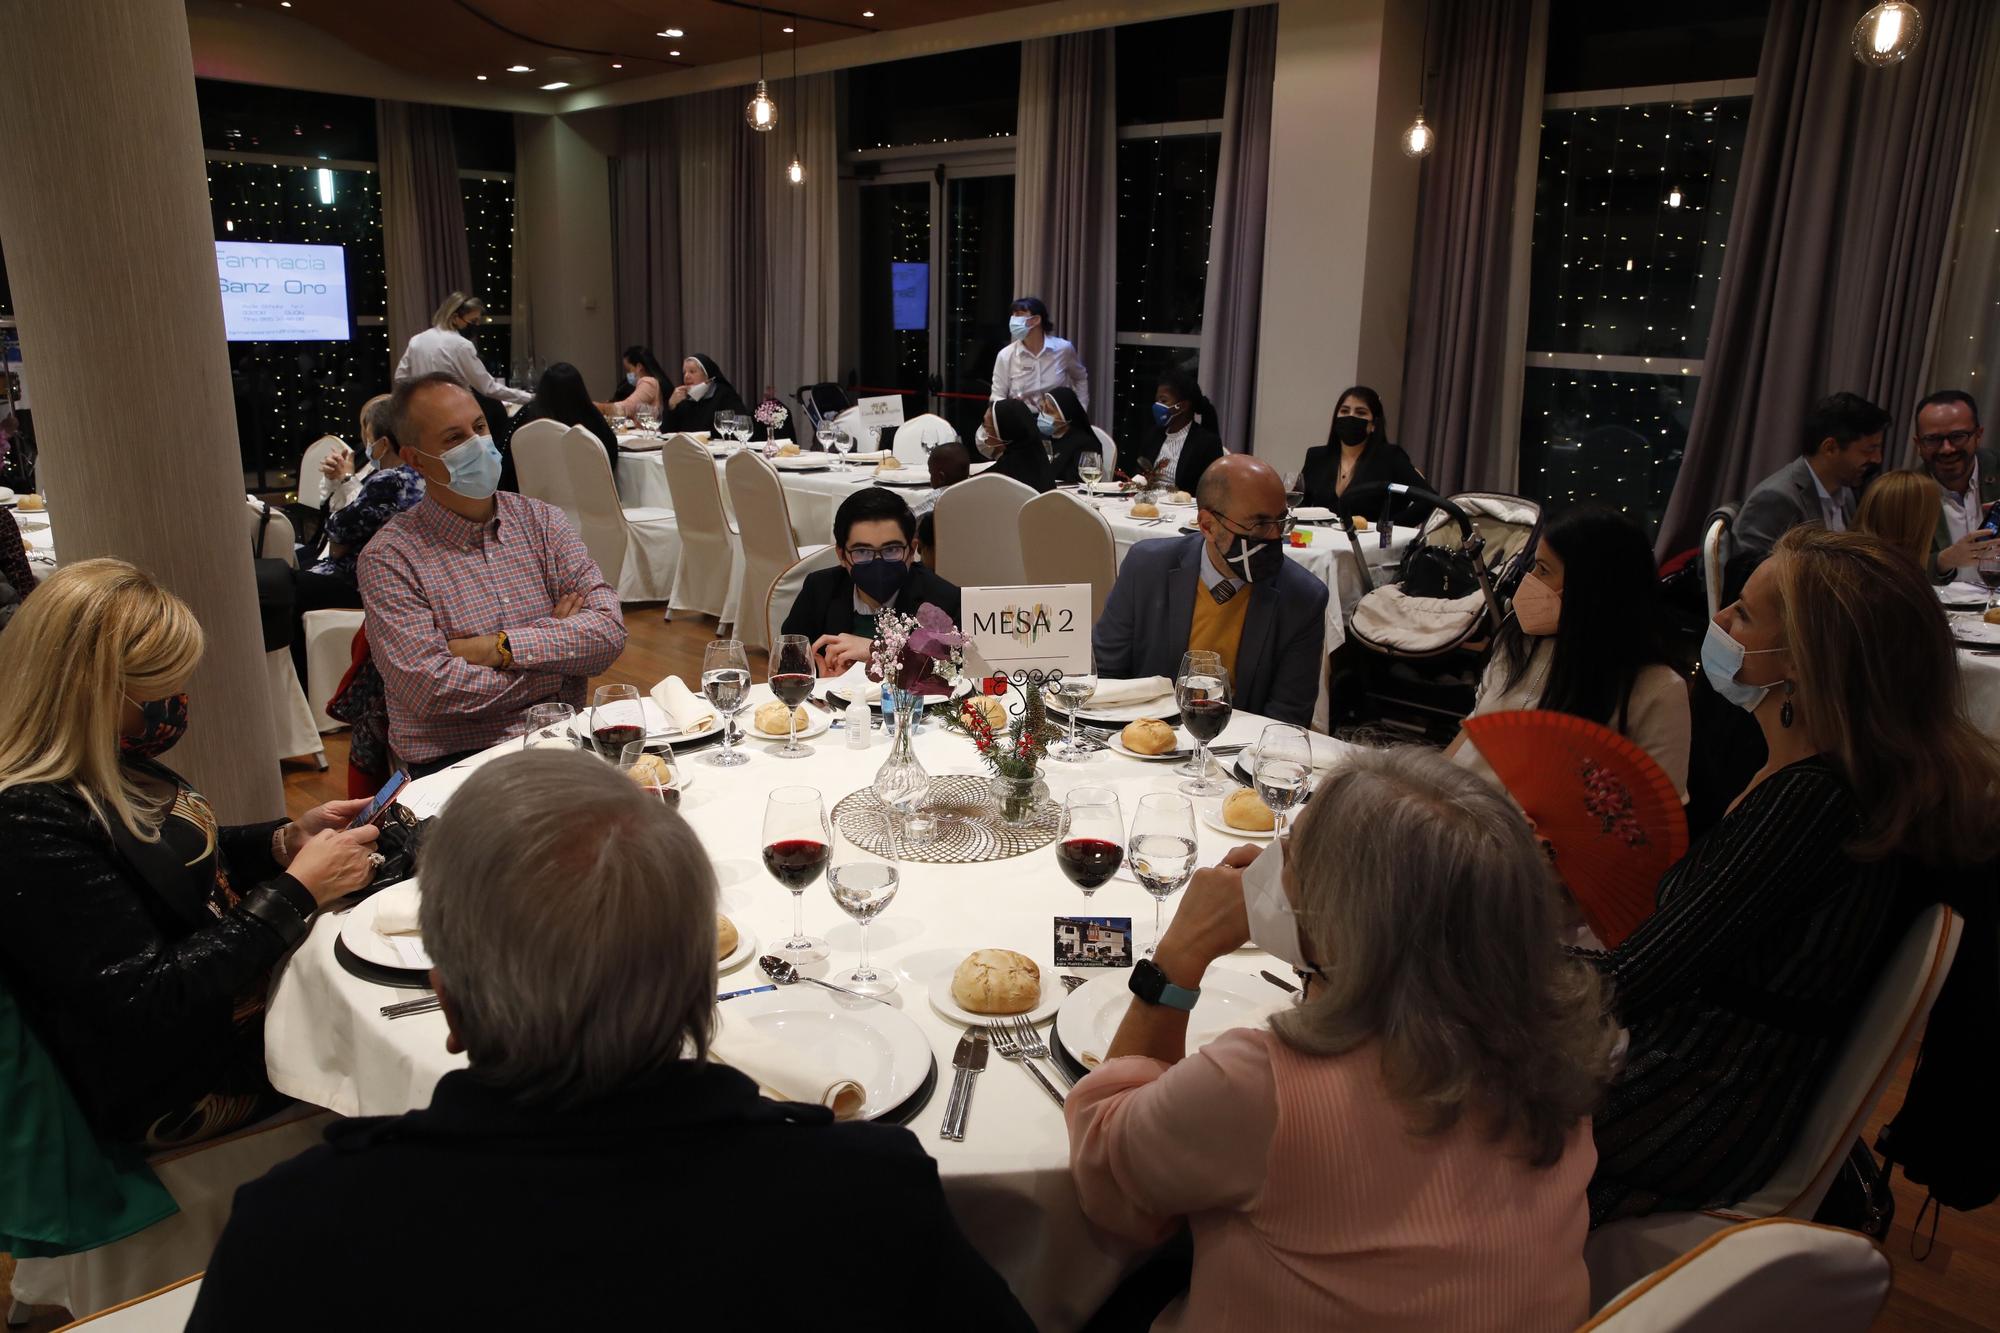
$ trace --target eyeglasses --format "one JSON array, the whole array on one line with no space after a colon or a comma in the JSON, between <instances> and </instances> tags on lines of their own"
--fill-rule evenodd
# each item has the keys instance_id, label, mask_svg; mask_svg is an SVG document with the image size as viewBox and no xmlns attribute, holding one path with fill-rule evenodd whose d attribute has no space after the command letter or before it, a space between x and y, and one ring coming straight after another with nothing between
<instances>
[{"instance_id":1,"label":"eyeglasses","mask_svg":"<svg viewBox=\"0 0 2000 1333\"><path fill-rule=\"evenodd\" d=\"M1225 530L1237 536L1254 539L1273 540L1286 537L1294 530L1296 523L1290 512L1279 518L1261 518L1242 525L1217 510L1209 509L1209 513L1213 515Z\"/></svg>"},{"instance_id":2,"label":"eyeglasses","mask_svg":"<svg viewBox=\"0 0 2000 1333\"><path fill-rule=\"evenodd\" d=\"M846 553L853 564L865 564L880 559L898 563L906 559L909 549L905 544L893 543L879 548L860 546L847 548Z\"/></svg>"},{"instance_id":3,"label":"eyeglasses","mask_svg":"<svg viewBox=\"0 0 2000 1333\"><path fill-rule=\"evenodd\" d=\"M1967 430L1960 430L1946 433L1927 434L1919 436L1919 442L1924 446L1930 448L1938 448L1948 443L1956 448L1962 448L1970 442L1976 432Z\"/></svg>"}]
</instances>

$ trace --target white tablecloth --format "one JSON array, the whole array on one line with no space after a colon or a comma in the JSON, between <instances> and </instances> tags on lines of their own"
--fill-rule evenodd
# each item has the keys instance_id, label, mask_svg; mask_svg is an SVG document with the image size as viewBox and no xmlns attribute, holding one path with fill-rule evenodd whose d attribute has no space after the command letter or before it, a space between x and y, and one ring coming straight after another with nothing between
<instances>
[{"instance_id":1,"label":"white tablecloth","mask_svg":"<svg viewBox=\"0 0 2000 1333\"><path fill-rule=\"evenodd\" d=\"M47 511L25 513L15 508L9 508L20 530L29 562L38 579L45 578L57 568L57 562L52 533L51 519Z\"/></svg>"},{"instance_id":2,"label":"white tablecloth","mask_svg":"<svg viewBox=\"0 0 2000 1333\"><path fill-rule=\"evenodd\" d=\"M1968 714L1975 726L1988 736L2000 738L2000 657L1978 655L1961 649L1958 655Z\"/></svg>"},{"instance_id":3,"label":"white tablecloth","mask_svg":"<svg viewBox=\"0 0 2000 1333\"><path fill-rule=\"evenodd\" d=\"M781 482L786 492L796 541L802 546L825 544L832 542L834 513L841 501L856 490L874 484L873 464L856 463L846 470L834 465L823 471L781 471ZM645 506L673 508L660 451L633 449L622 444L615 470L622 504L627 507ZM717 458L716 467L725 510L734 520L723 469L725 459ZM928 490L902 488L913 504L928 494Z\"/></svg>"},{"instance_id":4,"label":"white tablecloth","mask_svg":"<svg viewBox=\"0 0 2000 1333\"><path fill-rule=\"evenodd\" d=\"M1040 1328L1075 1328L1103 1301L1128 1261L1092 1235L1076 1203L1067 1168L1067 1140L1060 1110L1025 1072L995 1057L979 1081L964 1143L938 1138L958 1029L934 1013L926 1000L926 982L977 947L1011 947L1039 961L1046 985L1058 985L1052 957L1052 920L1058 914L1129 914L1139 935L1150 939L1153 903L1135 881L1121 876L1087 898L1061 874L1050 846L1024 856L976 865L905 864L901 894L871 929L874 962L892 966L901 978L893 1003L921 1027L940 1066L940 1087L910 1127L937 1160L955 1214L977 1248L1006 1277ZM445 1022L436 1014L387 1021L378 1009L411 994L355 979L332 959L339 918L324 916L279 973L266 1018L267 1063L277 1089L346 1114L392 1114L427 1105L437 1079L464 1061L445 1052ZM694 780L680 807L716 862L728 915L758 938L761 952L790 930L791 898L760 866L759 834L763 797L777 783L807 783L819 787L829 811L841 797L868 784L889 751L886 733L876 730L869 750L849 751L839 730L812 739L812 758L776 760L756 741L752 762L730 770L687 758ZM1085 783L1115 786L1130 818L1140 794L1176 786L1171 764L1142 762L1101 751L1083 764L1048 764L1052 797ZM837 909L822 882L804 894L804 926L833 946L823 976L854 966L860 929ZM916 739L916 752L933 775L980 772L969 743L933 721ZM1235 840L1197 821L1204 864L1217 860ZM464 780L461 771L441 773L411 786L417 800L434 797ZM1239 713L1221 741L1255 741L1266 719ZM1217 965L1251 975L1275 964L1266 955L1245 951ZM723 992L763 983L753 962L720 977ZM741 1206L754 1206L754 1185L747 1183Z\"/></svg>"}]
</instances>

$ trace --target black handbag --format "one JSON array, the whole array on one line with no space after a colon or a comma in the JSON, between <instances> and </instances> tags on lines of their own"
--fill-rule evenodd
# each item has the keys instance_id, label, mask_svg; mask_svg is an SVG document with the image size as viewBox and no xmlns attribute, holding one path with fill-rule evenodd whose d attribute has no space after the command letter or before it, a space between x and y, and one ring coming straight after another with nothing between
<instances>
[{"instance_id":1,"label":"black handbag","mask_svg":"<svg viewBox=\"0 0 2000 1333\"><path fill-rule=\"evenodd\" d=\"M1895 1215L1895 1203L1887 1166L1878 1160L1863 1141L1856 1138L1812 1220L1820 1223L1858 1232L1879 1241L1886 1238Z\"/></svg>"},{"instance_id":2,"label":"black handbag","mask_svg":"<svg viewBox=\"0 0 2000 1333\"><path fill-rule=\"evenodd\" d=\"M271 505L261 504L261 512L252 551L264 651L269 652L289 648L292 637L296 589L293 566L282 558L266 558L261 555L266 531L273 513Z\"/></svg>"},{"instance_id":3,"label":"black handbag","mask_svg":"<svg viewBox=\"0 0 2000 1333\"><path fill-rule=\"evenodd\" d=\"M422 820L401 804L393 804L385 813L381 821L375 851L385 859L376 869L366 893L411 878L416 872L419 849L434 818Z\"/></svg>"},{"instance_id":4,"label":"black handbag","mask_svg":"<svg viewBox=\"0 0 2000 1333\"><path fill-rule=\"evenodd\" d=\"M1436 545L1416 540L1405 551L1399 566L1397 579L1406 595L1424 598L1457 599L1479 591L1480 585L1477 570L1471 557L1456 546Z\"/></svg>"}]
</instances>

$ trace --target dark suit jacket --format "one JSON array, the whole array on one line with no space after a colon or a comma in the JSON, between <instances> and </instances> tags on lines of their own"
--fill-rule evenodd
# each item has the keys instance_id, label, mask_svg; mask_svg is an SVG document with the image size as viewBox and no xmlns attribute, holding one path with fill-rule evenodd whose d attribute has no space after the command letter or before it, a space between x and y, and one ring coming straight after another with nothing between
<instances>
[{"instance_id":1,"label":"dark suit jacket","mask_svg":"<svg viewBox=\"0 0 2000 1333\"><path fill-rule=\"evenodd\" d=\"M1217 432L1197 422L1191 426L1178 458L1172 483L1173 488L1193 493L1202 474L1208 466L1222 456L1224 449ZM1149 423L1140 441L1136 457L1140 465L1150 467L1158 457L1167 433L1156 423Z\"/></svg>"},{"instance_id":2,"label":"dark suit jacket","mask_svg":"<svg viewBox=\"0 0 2000 1333\"><path fill-rule=\"evenodd\" d=\"M782 625L781 634L802 634L813 640L824 634L853 633L853 582L846 568L838 566L809 574ZM957 623L960 617L961 601L959 589L920 563L914 566L893 605L897 611L913 617L925 602L934 603Z\"/></svg>"},{"instance_id":3,"label":"dark suit jacket","mask_svg":"<svg viewBox=\"0 0 2000 1333\"><path fill-rule=\"evenodd\" d=\"M1401 484L1428 490L1430 485L1418 472L1405 451L1391 442L1376 440L1365 448L1350 479L1348 493L1364 485L1379 483ZM1338 445L1322 445L1307 449L1302 471L1303 505L1338 508L1340 498L1336 491L1339 470ZM1429 513L1432 506L1405 502L1396 507L1394 521L1400 524L1419 524ZM1362 515L1374 522L1382 510L1371 502L1371 511Z\"/></svg>"},{"instance_id":4,"label":"dark suit jacket","mask_svg":"<svg viewBox=\"0 0 2000 1333\"><path fill-rule=\"evenodd\" d=\"M344 1120L328 1128L326 1142L239 1189L187 1327L191 1330L497 1329L571 1326L577 1319L575 1283L523 1279L523 1238L531 1238L535 1271L588 1274L589 1302L617 1324L636 1327L713 1327L716 1310L755 1310L783 1291L816 1293L836 1323L849 1316L891 1330L936 1328L941 1320L975 1330L1032 1328L1007 1285L968 1244L947 1207L935 1164L907 1129L870 1123L834 1124L825 1108L765 1101L748 1078L724 1065L678 1061L642 1082L574 1109L522 1105L464 1070L444 1075L428 1108L399 1117ZM870 1200L866 1240L893 1264L857 1266L852 1249L818 1227L733 1221L716 1208L774 1162L822 1199ZM363 1280L328 1281L329 1255L358 1254L356 1238L370 1236ZM415 1209L389 1235L381 1229L388 1199Z\"/></svg>"},{"instance_id":5,"label":"dark suit jacket","mask_svg":"<svg viewBox=\"0 0 2000 1333\"><path fill-rule=\"evenodd\" d=\"M1729 559L1745 554L1767 555L1786 531L1802 523L1820 523L1823 519L1817 488L1807 459L1801 455L1759 483L1742 505L1735 523L1730 529ZM1856 503L1851 499L1844 510L1847 523L1852 525Z\"/></svg>"},{"instance_id":6,"label":"dark suit jacket","mask_svg":"<svg viewBox=\"0 0 2000 1333\"><path fill-rule=\"evenodd\" d=\"M2000 500L2000 451L1981 449L1977 454L1980 495L1981 506L1989 506ZM1937 568L1937 558L1952 542L1944 511L1944 503L1941 492L1939 517L1932 545L1932 573L1934 580L1940 583L1947 582L1953 576Z\"/></svg>"},{"instance_id":7,"label":"dark suit jacket","mask_svg":"<svg viewBox=\"0 0 2000 1333\"><path fill-rule=\"evenodd\" d=\"M1325 584L1288 557L1275 580L1254 584L1236 595L1251 597L1236 658L1233 701L1237 708L1304 726L1310 725L1327 661L1325 619L1330 594ZM1174 676L1187 647L1196 596L1202 596L1199 561L1206 558L1201 535L1141 540L1128 551L1092 636L1098 674L1108 677Z\"/></svg>"}]
</instances>

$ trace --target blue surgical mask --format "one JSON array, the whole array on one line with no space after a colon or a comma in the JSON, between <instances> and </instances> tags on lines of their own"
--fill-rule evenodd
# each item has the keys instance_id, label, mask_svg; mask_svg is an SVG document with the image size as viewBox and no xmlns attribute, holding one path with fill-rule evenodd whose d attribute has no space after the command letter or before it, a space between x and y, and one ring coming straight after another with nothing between
<instances>
[{"instance_id":1,"label":"blue surgical mask","mask_svg":"<svg viewBox=\"0 0 2000 1333\"><path fill-rule=\"evenodd\" d=\"M436 456L448 468L448 488L466 498L476 500L490 498L497 490L502 468L501 456L491 437L486 434L470 438Z\"/></svg>"},{"instance_id":2,"label":"blue surgical mask","mask_svg":"<svg viewBox=\"0 0 2000 1333\"><path fill-rule=\"evenodd\" d=\"M1174 414L1176 409L1171 405L1157 401L1152 404L1152 413L1155 423L1163 427L1167 425Z\"/></svg>"},{"instance_id":3,"label":"blue surgical mask","mask_svg":"<svg viewBox=\"0 0 2000 1333\"><path fill-rule=\"evenodd\" d=\"M1041 436L1046 439L1054 438L1057 423L1053 416L1045 412L1036 414L1037 428Z\"/></svg>"},{"instance_id":4,"label":"blue surgical mask","mask_svg":"<svg viewBox=\"0 0 2000 1333\"><path fill-rule=\"evenodd\" d=\"M637 380L637 372L627 371L624 376L625 382L629 387L635 387Z\"/></svg>"},{"instance_id":5,"label":"blue surgical mask","mask_svg":"<svg viewBox=\"0 0 2000 1333\"><path fill-rule=\"evenodd\" d=\"M1703 671L1713 688L1728 701L1749 712L1754 712L1768 695L1771 686L1748 684L1736 679L1746 655L1783 651L1779 649L1748 650L1717 623L1710 620L1702 648L1701 657Z\"/></svg>"},{"instance_id":6,"label":"blue surgical mask","mask_svg":"<svg viewBox=\"0 0 2000 1333\"><path fill-rule=\"evenodd\" d=\"M1012 340L1018 341L1025 337L1029 331L1029 317L1020 315L1010 317L1008 324Z\"/></svg>"}]
</instances>

